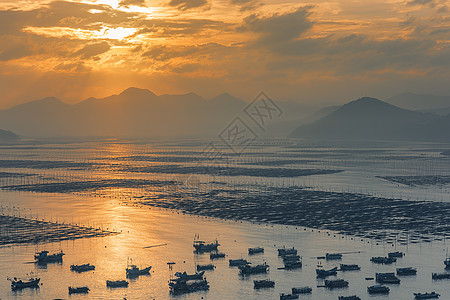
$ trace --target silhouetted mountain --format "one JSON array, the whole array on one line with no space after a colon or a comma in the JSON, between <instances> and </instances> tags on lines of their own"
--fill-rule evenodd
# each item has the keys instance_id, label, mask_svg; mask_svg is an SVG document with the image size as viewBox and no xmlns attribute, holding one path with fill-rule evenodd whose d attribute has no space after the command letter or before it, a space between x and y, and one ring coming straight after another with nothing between
<instances>
[{"instance_id":1,"label":"silhouetted mountain","mask_svg":"<svg viewBox=\"0 0 450 300\"><path fill-rule=\"evenodd\" d=\"M386 102L404 109L417 110L430 110L442 108L446 108L450 107L450 96L438 96L430 94L420 94L408 93L404 93L399 95L386 99Z\"/></svg>"},{"instance_id":2,"label":"silhouetted mountain","mask_svg":"<svg viewBox=\"0 0 450 300\"><path fill-rule=\"evenodd\" d=\"M19 136L14 133L10 131L0 129L0 142L5 141L11 141L18 140L19 138Z\"/></svg>"},{"instance_id":3,"label":"silhouetted mountain","mask_svg":"<svg viewBox=\"0 0 450 300\"><path fill-rule=\"evenodd\" d=\"M205 99L193 93L181 95L164 95L158 96L148 90L135 88L130 88L117 95L110 96L102 99L91 98L74 105L69 105L55 98L47 98L20 105L0 112L0 126L6 126L26 136L54 137L59 136L124 136L128 137L187 136L217 135L236 116L241 113L247 104L246 102L228 94L222 94L210 100Z\"/></svg>"},{"instance_id":4,"label":"silhouetted mountain","mask_svg":"<svg viewBox=\"0 0 450 300\"><path fill-rule=\"evenodd\" d=\"M450 117L440 117L435 115L412 111L400 108L374 98L364 97L346 104L341 107L334 112L311 124L298 127L290 136L295 137L312 139L341 140L409 140L413 141L450 140Z\"/></svg>"}]
</instances>

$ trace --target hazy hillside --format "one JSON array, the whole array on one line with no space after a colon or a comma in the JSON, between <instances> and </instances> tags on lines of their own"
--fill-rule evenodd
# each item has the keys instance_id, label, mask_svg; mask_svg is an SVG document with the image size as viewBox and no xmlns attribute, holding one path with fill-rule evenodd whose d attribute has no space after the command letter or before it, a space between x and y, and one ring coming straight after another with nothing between
<instances>
[{"instance_id":1,"label":"hazy hillside","mask_svg":"<svg viewBox=\"0 0 450 300\"><path fill-rule=\"evenodd\" d=\"M430 94L420 94L408 93L404 93L399 95L386 99L386 102L404 109L417 110L433 110L443 108L450 108L450 96L438 96Z\"/></svg>"},{"instance_id":2,"label":"hazy hillside","mask_svg":"<svg viewBox=\"0 0 450 300\"><path fill-rule=\"evenodd\" d=\"M216 136L237 116L242 116L245 108L249 103L226 93L222 94L210 99L205 99L197 94L191 93L180 95L162 95L158 96L147 89L129 88L118 95L114 95L100 99L89 98L75 105L69 105L55 98L47 98L20 105L0 112L0 126L6 126L25 136L40 137L78 137L101 136L132 137L208 136ZM284 136L298 126L298 120L310 113L314 109L295 102L279 102L284 112L281 118L272 124L265 134L279 135Z\"/></svg>"},{"instance_id":3,"label":"hazy hillside","mask_svg":"<svg viewBox=\"0 0 450 300\"><path fill-rule=\"evenodd\" d=\"M298 127L290 136L302 138L335 140L337 139L362 140L421 140L425 141L434 140L450 140L450 117L441 117L434 115L402 109L377 99L365 97L351 102L344 105L334 112L311 124Z\"/></svg>"},{"instance_id":4,"label":"hazy hillside","mask_svg":"<svg viewBox=\"0 0 450 300\"><path fill-rule=\"evenodd\" d=\"M0 142L5 141L11 141L18 140L19 138L19 136L14 133L10 131L0 129Z\"/></svg>"}]
</instances>

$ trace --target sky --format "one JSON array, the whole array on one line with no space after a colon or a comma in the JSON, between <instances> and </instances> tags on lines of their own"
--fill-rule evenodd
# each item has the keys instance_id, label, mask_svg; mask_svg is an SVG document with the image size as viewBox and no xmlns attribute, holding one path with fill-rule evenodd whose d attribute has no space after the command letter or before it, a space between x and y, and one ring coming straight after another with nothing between
<instances>
[{"instance_id":1,"label":"sky","mask_svg":"<svg viewBox=\"0 0 450 300\"><path fill-rule=\"evenodd\" d=\"M372 0L310 1L306 2L275 0L112 0L52 1L26 0L22 1L0 0L0 109L49 96L55 96L69 103L75 103L90 97L103 97L120 92L131 86L149 89L157 94L180 94L194 92L205 97L212 97L225 91L249 101L262 90L279 100L344 102L364 96L387 97L404 92L429 93L450 96L450 0Z\"/></svg>"}]
</instances>

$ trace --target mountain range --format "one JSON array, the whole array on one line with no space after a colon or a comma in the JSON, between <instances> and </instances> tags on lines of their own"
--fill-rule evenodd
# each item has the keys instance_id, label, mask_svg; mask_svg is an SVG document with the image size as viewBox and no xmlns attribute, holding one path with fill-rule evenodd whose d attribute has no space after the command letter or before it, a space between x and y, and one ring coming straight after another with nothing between
<instances>
[{"instance_id":1,"label":"mountain range","mask_svg":"<svg viewBox=\"0 0 450 300\"><path fill-rule=\"evenodd\" d=\"M374 98L364 97L348 103L340 107L333 112L310 124L299 126L291 135L291 137L326 140L360 140L429 141L450 141L450 115L443 116L404 109Z\"/></svg>"},{"instance_id":2,"label":"mountain range","mask_svg":"<svg viewBox=\"0 0 450 300\"><path fill-rule=\"evenodd\" d=\"M11 130L25 137L124 137L128 138L139 137L194 137L217 136L233 120L239 116L251 126L251 122L243 112L250 103L225 93L210 99L206 99L194 93L179 95L157 95L147 89L129 88L120 94L98 99L92 97L73 105L68 104L54 97L50 97L22 104L0 112L0 128ZM361 98L341 106L330 106L324 107L319 104L308 104L291 101L283 102L277 101L283 112L281 117L267 127L265 132L259 131L257 135L286 136L311 139L406 140L435 141L450 140L450 115L445 113L445 108L435 108L447 105L446 97L438 97L431 101L429 95L403 94L384 101L368 97ZM422 111L415 111L399 107L387 102L396 102L410 105Z\"/></svg>"},{"instance_id":3,"label":"mountain range","mask_svg":"<svg viewBox=\"0 0 450 300\"><path fill-rule=\"evenodd\" d=\"M0 127L11 129L23 136L32 137L103 137L107 136L122 137L187 137L216 136L233 120L238 116L243 116L245 107L250 103L226 93L217 96L211 99L206 99L194 93L179 95L156 95L149 90L136 88L129 88L119 94L100 99L94 98L89 98L72 106L54 97L50 97L22 104L0 112ZM299 120L316 109L312 106L308 107L293 101L281 103L284 117L271 125L270 134L275 135L285 135L299 125Z\"/></svg>"}]
</instances>

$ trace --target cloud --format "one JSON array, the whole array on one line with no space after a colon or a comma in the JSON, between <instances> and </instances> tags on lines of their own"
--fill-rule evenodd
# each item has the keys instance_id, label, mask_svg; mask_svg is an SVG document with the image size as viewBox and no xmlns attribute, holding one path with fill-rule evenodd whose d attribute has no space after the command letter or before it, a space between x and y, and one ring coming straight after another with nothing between
<instances>
[{"instance_id":1,"label":"cloud","mask_svg":"<svg viewBox=\"0 0 450 300\"><path fill-rule=\"evenodd\" d=\"M146 6L146 0L123 0L118 4L121 6L129 6L133 5L138 6Z\"/></svg>"},{"instance_id":2,"label":"cloud","mask_svg":"<svg viewBox=\"0 0 450 300\"><path fill-rule=\"evenodd\" d=\"M313 23L309 19L310 12L309 11L310 7L301 7L292 12L284 14L276 14L266 17L253 14L245 18L243 24L239 29L242 31L249 31L258 34L257 44L268 47L272 47L279 43L283 44L292 41L308 31L312 27Z\"/></svg>"},{"instance_id":3,"label":"cloud","mask_svg":"<svg viewBox=\"0 0 450 300\"><path fill-rule=\"evenodd\" d=\"M438 2L438 0L412 0L407 2L407 5L414 6L426 6L435 7Z\"/></svg>"},{"instance_id":4,"label":"cloud","mask_svg":"<svg viewBox=\"0 0 450 300\"><path fill-rule=\"evenodd\" d=\"M86 45L82 48L74 53L73 56L78 56L84 59L90 59L96 56L104 53L110 50L110 46L107 42L103 41L103 42L92 44L88 44Z\"/></svg>"},{"instance_id":5,"label":"cloud","mask_svg":"<svg viewBox=\"0 0 450 300\"><path fill-rule=\"evenodd\" d=\"M262 5L262 3L258 0L230 0L230 2L233 6L234 5L240 6L241 10L240 8L241 11L246 11L255 9L257 7Z\"/></svg>"},{"instance_id":6,"label":"cloud","mask_svg":"<svg viewBox=\"0 0 450 300\"><path fill-rule=\"evenodd\" d=\"M170 6L177 7L178 9L183 11L195 8L205 7L209 4L207 0L172 0L167 4Z\"/></svg>"}]
</instances>

